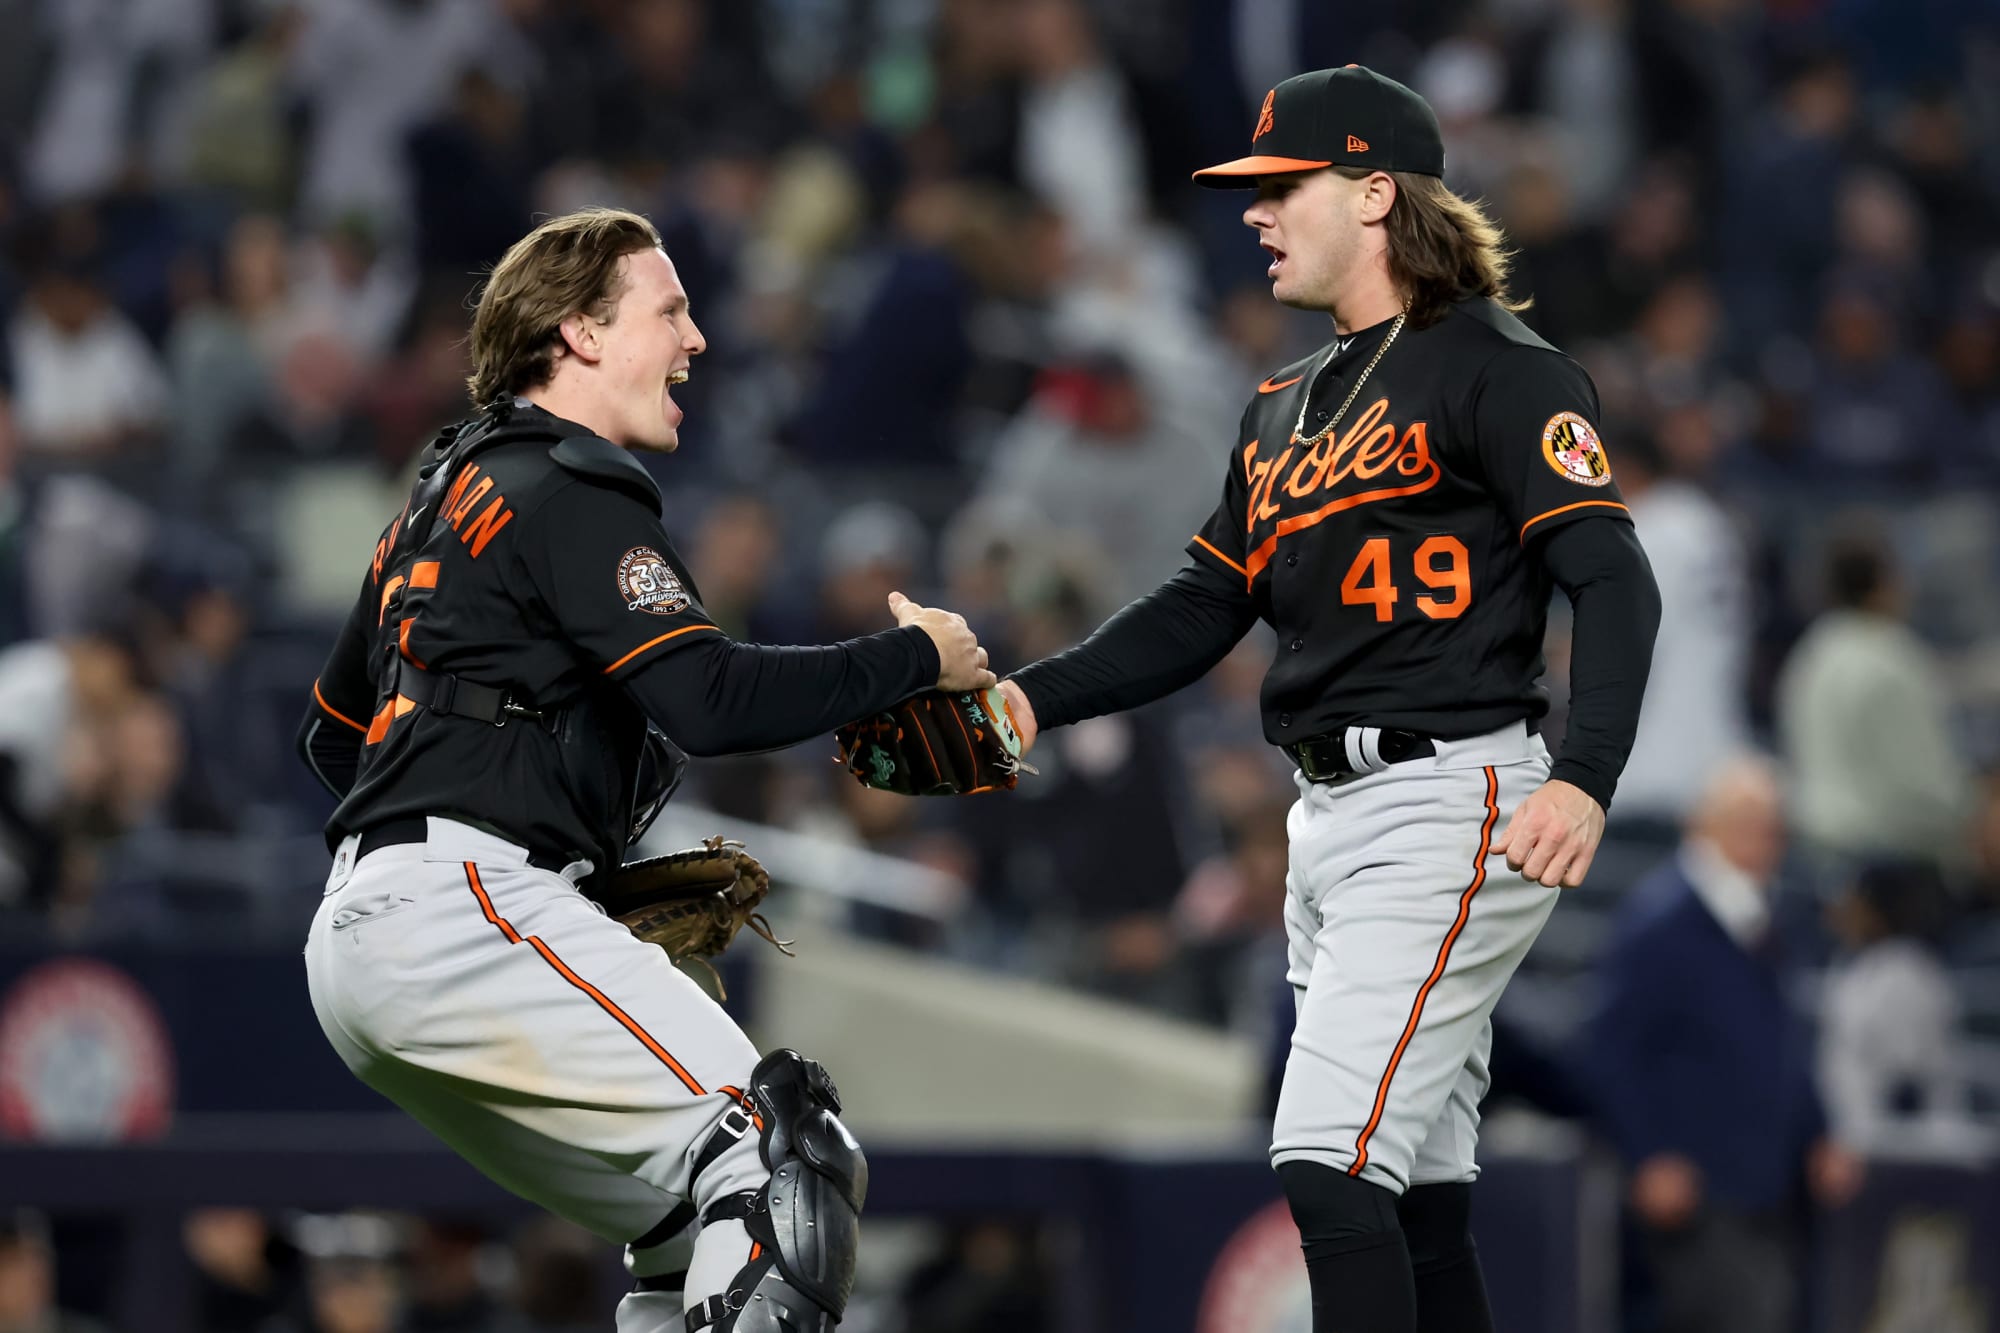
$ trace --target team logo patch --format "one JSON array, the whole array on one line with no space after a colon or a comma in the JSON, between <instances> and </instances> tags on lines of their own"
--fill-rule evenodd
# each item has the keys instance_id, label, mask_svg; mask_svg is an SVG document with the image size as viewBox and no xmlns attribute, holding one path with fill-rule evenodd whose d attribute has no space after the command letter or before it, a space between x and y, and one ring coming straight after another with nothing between
<instances>
[{"instance_id":1,"label":"team logo patch","mask_svg":"<svg viewBox=\"0 0 2000 1333\"><path fill-rule=\"evenodd\" d=\"M1602 442L1595 428L1583 416L1565 410L1553 416L1545 426L1543 434L1543 452L1551 468L1569 480L1592 487L1600 487L1612 482L1611 470Z\"/></svg>"},{"instance_id":2,"label":"team logo patch","mask_svg":"<svg viewBox=\"0 0 2000 1333\"><path fill-rule=\"evenodd\" d=\"M626 552L619 562L617 570L617 587L629 611L643 611L658 615L672 615L688 607L691 599L676 573L660 554L648 547L637 547Z\"/></svg>"}]
</instances>

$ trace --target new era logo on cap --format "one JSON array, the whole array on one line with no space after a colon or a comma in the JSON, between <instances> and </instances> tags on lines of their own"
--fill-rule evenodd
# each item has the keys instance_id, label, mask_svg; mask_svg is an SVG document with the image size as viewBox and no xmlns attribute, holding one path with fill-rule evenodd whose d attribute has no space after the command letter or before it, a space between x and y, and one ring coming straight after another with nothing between
<instances>
[{"instance_id":1,"label":"new era logo on cap","mask_svg":"<svg viewBox=\"0 0 2000 1333\"><path fill-rule=\"evenodd\" d=\"M1251 155L1194 172L1197 183L1220 188L1252 188L1257 177L1315 170L1336 164L1436 176L1444 174L1444 149L1436 116L1424 99L1404 85L1356 64L1341 68L1316 70L1283 81L1264 98L1253 128Z\"/></svg>"}]
</instances>

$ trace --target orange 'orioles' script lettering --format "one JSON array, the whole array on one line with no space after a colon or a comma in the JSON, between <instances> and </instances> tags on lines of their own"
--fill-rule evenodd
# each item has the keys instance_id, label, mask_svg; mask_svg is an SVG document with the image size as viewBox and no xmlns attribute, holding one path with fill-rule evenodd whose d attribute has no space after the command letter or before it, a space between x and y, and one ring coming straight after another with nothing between
<instances>
[{"instance_id":1,"label":"orange 'orioles' script lettering","mask_svg":"<svg viewBox=\"0 0 2000 1333\"><path fill-rule=\"evenodd\" d=\"M1430 452L1427 422L1414 422L1401 429L1386 419L1391 405L1386 397L1373 401L1342 433L1327 432L1298 457L1296 438L1272 459L1257 459L1258 441L1245 447L1242 459L1250 495L1245 522L1252 549L1245 566L1248 582L1271 560L1278 538L1314 525L1339 512L1361 505L1426 491L1438 482L1442 471ZM1283 496L1299 502L1328 497L1310 510L1280 515L1299 506L1283 503ZM1276 519L1275 526L1260 544L1256 542L1258 526ZM1335 498L1327 495L1351 480L1363 484Z\"/></svg>"}]
</instances>

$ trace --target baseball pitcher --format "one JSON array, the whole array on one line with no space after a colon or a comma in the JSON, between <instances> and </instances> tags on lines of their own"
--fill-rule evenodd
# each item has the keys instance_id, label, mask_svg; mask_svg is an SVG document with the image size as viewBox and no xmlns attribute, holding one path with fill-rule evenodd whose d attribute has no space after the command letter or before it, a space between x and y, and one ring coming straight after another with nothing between
<instances>
[{"instance_id":1,"label":"baseball pitcher","mask_svg":"<svg viewBox=\"0 0 2000 1333\"><path fill-rule=\"evenodd\" d=\"M1660 605L1612 473L1593 385L1579 366L1516 319L1499 232L1479 210L1444 187L1441 132L1431 108L1410 89L1359 66L1299 74L1264 98L1248 156L1195 173L1202 185L1255 190L1243 216L1267 253L1274 298L1331 316L1334 340L1256 386L1226 465L1221 503L1191 542L1186 566L1077 646L1002 681L1005 748L935 783L926 772L873 784L919 792L1005 785L1038 730L1141 705L1194 682L1262 618L1277 630L1277 650L1261 692L1264 734L1296 764L1286 912L1297 1023L1274 1127L1272 1157L1304 1240L1317 1333L1478 1333L1493 1327L1467 1222L1493 1006L1565 887L1587 874L1636 727ZM1557 764L1539 735L1544 620L1553 585L1574 604L1571 718ZM840 733L864 782L911 710L942 705L921 699Z\"/></svg>"}]
</instances>

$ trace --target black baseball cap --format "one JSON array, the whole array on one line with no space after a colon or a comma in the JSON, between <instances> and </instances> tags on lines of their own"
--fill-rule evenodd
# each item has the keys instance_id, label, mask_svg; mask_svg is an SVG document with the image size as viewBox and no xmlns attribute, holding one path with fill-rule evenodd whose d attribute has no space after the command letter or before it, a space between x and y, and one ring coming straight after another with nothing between
<instances>
[{"instance_id":1,"label":"black baseball cap","mask_svg":"<svg viewBox=\"0 0 2000 1333\"><path fill-rule=\"evenodd\" d=\"M1283 81L1266 95L1253 132L1250 155L1192 173L1196 183L1213 188L1251 188L1258 176L1339 166L1353 166L1442 177L1445 153L1438 121L1429 103L1407 86L1359 65L1306 72Z\"/></svg>"}]
</instances>

